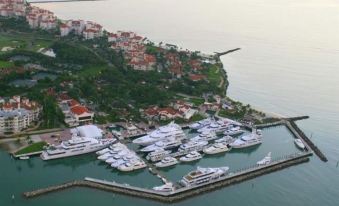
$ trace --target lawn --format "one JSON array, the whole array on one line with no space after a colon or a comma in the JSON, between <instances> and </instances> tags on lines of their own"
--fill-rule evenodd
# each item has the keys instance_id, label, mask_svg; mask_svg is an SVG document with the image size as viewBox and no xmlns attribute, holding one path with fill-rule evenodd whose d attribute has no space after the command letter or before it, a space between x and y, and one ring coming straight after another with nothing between
<instances>
[{"instance_id":1,"label":"lawn","mask_svg":"<svg viewBox=\"0 0 339 206\"><path fill-rule=\"evenodd\" d=\"M194 104L194 106L199 106L205 102L206 101L202 98L190 98L190 100L188 100Z\"/></svg>"},{"instance_id":2,"label":"lawn","mask_svg":"<svg viewBox=\"0 0 339 206\"><path fill-rule=\"evenodd\" d=\"M17 155L21 155L34 152L42 151L44 146L47 145L46 142L36 142L38 143L34 143L20 150L15 153Z\"/></svg>"},{"instance_id":3,"label":"lawn","mask_svg":"<svg viewBox=\"0 0 339 206\"><path fill-rule=\"evenodd\" d=\"M208 80L212 83L213 83L217 85L219 85L220 81L220 77L221 77L220 71L218 67L219 66L213 65L211 65L207 71L206 76L207 74Z\"/></svg>"},{"instance_id":4,"label":"lawn","mask_svg":"<svg viewBox=\"0 0 339 206\"><path fill-rule=\"evenodd\" d=\"M9 68L14 66L14 63L12 62L4 61L0 61L0 69L3 68Z\"/></svg>"},{"instance_id":5,"label":"lawn","mask_svg":"<svg viewBox=\"0 0 339 206\"><path fill-rule=\"evenodd\" d=\"M104 66L89 66L84 68L78 73L79 77L87 78L88 77L95 77L99 75L102 71L106 69L106 67Z\"/></svg>"}]
</instances>

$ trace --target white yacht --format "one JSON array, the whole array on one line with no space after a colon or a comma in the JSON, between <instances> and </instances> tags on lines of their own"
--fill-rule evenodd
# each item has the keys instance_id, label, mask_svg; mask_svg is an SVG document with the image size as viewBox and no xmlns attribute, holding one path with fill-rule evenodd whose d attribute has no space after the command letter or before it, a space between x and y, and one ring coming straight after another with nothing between
<instances>
[{"instance_id":1,"label":"white yacht","mask_svg":"<svg viewBox=\"0 0 339 206\"><path fill-rule=\"evenodd\" d=\"M271 163L271 152L269 152L263 159L257 162L258 167L259 166L262 166L267 165Z\"/></svg>"},{"instance_id":2,"label":"white yacht","mask_svg":"<svg viewBox=\"0 0 339 206\"><path fill-rule=\"evenodd\" d=\"M245 135L236 140L232 143L229 145L233 148L244 148L260 144L262 143L262 137L257 131L253 130L251 134Z\"/></svg>"},{"instance_id":3,"label":"white yacht","mask_svg":"<svg viewBox=\"0 0 339 206\"><path fill-rule=\"evenodd\" d=\"M184 156L180 158L180 161L185 162L189 162L198 160L202 158L202 156L199 152L195 151L193 151Z\"/></svg>"},{"instance_id":4,"label":"white yacht","mask_svg":"<svg viewBox=\"0 0 339 206\"><path fill-rule=\"evenodd\" d=\"M205 141L209 141L214 140L218 138L215 132L211 132L205 131L196 136L190 139L192 141L198 141L202 140Z\"/></svg>"},{"instance_id":5,"label":"white yacht","mask_svg":"<svg viewBox=\"0 0 339 206\"><path fill-rule=\"evenodd\" d=\"M200 141L190 141L184 144L180 145L179 149L177 150L180 152L185 152L183 151L187 152L199 150L202 150L204 146L208 145L208 142L203 140L198 140Z\"/></svg>"},{"instance_id":6,"label":"white yacht","mask_svg":"<svg viewBox=\"0 0 339 206\"><path fill-rule=\"evenodd\" d=\"M152 189L156 191L165 192L172 192L174 189L173 183L169 182L165 184L160 186L153 187Z\"/></svg>"},{"instance_id":7,"label":"white yacht","mask_svg":"<svg viewBox=\"0 0 339 206\"><path fill-rule=\"evenodd\" d=\"M299 139L295 139L294 142L297 147L303 150L305 149L305 146L303 142Z\"/></svg>"},{"instance_id":8,"label":"white yacht","mask_svg":"<svg viewBox=\"0 0 339 206\"><path fill-rule=\"evenodd\" d=\"M115 157L113 156L118 155L120 156L125 155L129 153L129 150L125 149L118 152L114 151L112 151L112 150L104 154L97 157L97 159L104 161L105 161L110 158Z\"/></svg>"},{"instance_id":9,"label":"white yacht","mask_svg":"<svg viewBox=\"0 0 339 206\"><path fill-rule=\"evenodd\" d=\"M159 150L156 150L150 153L146 156L146 159L151 161L154 162L162 160L164 158L170 154L171 152L167 150L161 149L157 149Z\"/></svg>"},{"instance_id":10,"label":"white yacht","mask_svg":"<svg viewBox=\"0 0 339 206\"><path fill-rule=\"evenodd\" d=\"M137 155L133 154L129 154L124 156L123 156L119 158L115 159L116 160L110 163L111 167L116 168L121 165L125 163L137 160L141 160L140 159Z\"/></svg>"},{"instance_id":11,"label":"white yacht","mask_svg":"<svg viewBox=\"0 0 339 206\"><path fill-rule=\"evenodd\" d=\"M95 153L98 155L102 155L110 151L110 149L109 148L105 148L105 149L100 150Z\"/></svg>"},{"instance_id":12,"label":"white yacht","mask_svg":"<svg viewBox=\"0 0 339 206\"><path fill-rule=\"evenodd\" d=\"M218 139L213 142L218 143L224 143L228 144L233 143L236 139L230 136L225 136L223 137Z\"/></svg>"},{"instance_id":13,"label":"white yacht","mask_svg":"<svg viewBox=\"0 0 339 206\"><path fill-rule=\"evenodd\" d=\"M142 137L133 140L133 143L138 144L144 146L150 145L162 140L170 138L172 139L179 140L186 138L186 136L184 132L181 127L173 122L171 122L171 123L165 126L162 126L155 130Z\"/></svg>"},{"instance_id":14,"label":"white yacht","mask_svg":"<svg viewBox=\"0 0 339 206\"><path fill-rule=\"evenodd\" d=\"M238 126L234 127L233 127L229 129L224 132L224 135L239 135L245 132L243 131L245 130L243 130Z\"/></svg>"},{"instance_id":15,"label":"white yacht","mask_svg":"<svg viewBox=\"0 0 339 206\"><path fill-rule=\"evenodd\" d=\"M50 146L49 148L42 152L41 157L44 160L56 159L61 158L78 155L85 154L97 151L107 147L112 144L115 140L116 139L97 139L93 138L77 137L71 137L73 138L67 141L63 141L60 145L56 146Z\"/></svg>"},{"instance_id":16,"label":"white yacht","mask_svg":"<svg viewBox=\"0 0 339 206\"><path fill-rule=\"evenodd\" d=\"M161 149L169 149L177 147L182 144L181 140L175 139L166 139L157 142L151 145L145 147L140 150L140 151L145 152L150 152L155 151Z\"/></svg>"},{"instance_id":17,"label":"white yacht","mask_svg":"<svg viewBox=\"0 0 339 206\"><path fill-rule=\"evenodd\" d=\"M201 120L190 125L189 128L195 130L197 130L210 125L212 123L213 123L214 120L211 118L207 118L202 120Z\"/></svg>"},{"instance_id":18,"label":"white yacht","mask_svg":"<svg viewBox=\"0 0 339 206\"><path fill-rule=\"evenodd\" d=\"M225 175L226 175L229 169L229 167L211 168L204 168L198 167L197 170L191 172L184 176L180 182L183 186L188 187L189 187L210 182L214 180L216 180Z\"/></svg>"},{"instance_id":19,"label":"white yacht","mask_svg":"<svg viewBox=\"0 0 339 206\"><path fill-rule=\"evenodd\" d=\"M197 130L199 131L197 132L201 133L206 132L210 132L221 133L233 127L233 125L230 121L224 120L219 120L215 122L214 122L207 126Z\"/></svg>"},{"instance_id":20,"label":"white yacht","mask_svg":"<svg viewBox=\"0 0 339 206\"><path fill-rule=\"evenodd\" d=\"M131 171L141 169L147 167L147 166L144 161L143 161L139 159L135 159L135 160L127 162L118 166L117 169L121 171Z\"/></svg>"},{"instance_id":21,"label":"white yacht","mask_svg":"<svg viewBox=\"0 0 339 206\"><path fill-rule=\"evenodd\" d=\"M203 152L206 154L215 154L229 151L230 149L227 145L226 143L214 143L214 144L208 147L203 149Z\"/></svg>"},{"instance_id":22,"label":"white yacht","mask_svg":"<svg viewBox=\"0 0 339 206\"><path fill-rule=\"evenodd\" d=\"M160 168L167 167L174 165L179 163L177 159L172 157L165 157L165 158L161 160L162 161L156 163L155 166Z\"/></svg>"}]
</instances>

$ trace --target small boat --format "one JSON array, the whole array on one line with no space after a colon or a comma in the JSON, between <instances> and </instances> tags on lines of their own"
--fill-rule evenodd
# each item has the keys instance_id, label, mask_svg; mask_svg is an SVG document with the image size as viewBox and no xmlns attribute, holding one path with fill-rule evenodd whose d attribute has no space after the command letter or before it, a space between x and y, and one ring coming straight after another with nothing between
<instances>
[{"instance_id":1,"label":"small boat","mask_svg":"<svg viewBox=\"0 0 339 206\"><path fill-rule=\"evenodd\" d=\"M303 141L299 139L295 139L294 142L297 147L303 150L305 149L305 146L303 142L301 142Z\"/></svg>"},{"instance_id":2,"label":"small boat","mask_svg":"<svg viewBox=\"0 0 339 206\"><path fill-rule=\"evenodd\" d=\"M228 147L226 143L216 143L214 144L213 145L203 149L203 152L207 154L215 154L229 151L231 149L229 148Z\"/></svg>"},{"instance_id":3,"label":"small boat","mask_svg":"<svg viewBox=\"0 0 339 206\"><path fill-rule=\"evenodd\" d=\"M257 162L258 167L259 166L262 166L267 165L271 163L271 152L269 152L263 159Z\"/></svg>"},{"instance_id":4,"label":"small boat","mask_svg":"<svg viewBox=\"0 0 339 206\"><path fill-rule=\"evenodd\" d=\"M199 152L195 151L193 151L184 156L180 158L180 161L185 162L189 162L201 159L202 157L202 156Z\"/></svg>"},{"instance_id":5,"label":"small boat","mask_svg":"<svg viewBox=\"0 0 339 206\"><path fill-rule=\"evenodd\" d=\"M22 156L18 158L21 160L27 160L31 158L28 156Z\"/></svg>"},{"instance_id":6,"label":"small boat","mask_svg":"<svg viewBox=\"0 0 339 206\"><path fill-rule=\"evenodd\" d=\"M163 185L154 187L152 189L156 191L165 192L170 192L174 190L173 183L170 182Z\"/></svg>"},{"instance_id":7,"label":"small boat","mask_svg":"<svg viewBox=\"0 0 339 206\"><path fill-rule=\"evenodd\" d=\"M164 159L159 162L155 164L155 166L160 168L167 167L174 165L179 163L177 159L172 157L165 157Z\"/></svg>"},{"instance_id":8,"label":"small boat","mask_svg":"<svg viewBox=\"0 0 339 206\"><path fill-rule=\"evenodd\" d=\"M96 152L97 155L102 155L110 151L110 149L108 148L106 148L102 150Z\"/></svg>"}]
</instances>

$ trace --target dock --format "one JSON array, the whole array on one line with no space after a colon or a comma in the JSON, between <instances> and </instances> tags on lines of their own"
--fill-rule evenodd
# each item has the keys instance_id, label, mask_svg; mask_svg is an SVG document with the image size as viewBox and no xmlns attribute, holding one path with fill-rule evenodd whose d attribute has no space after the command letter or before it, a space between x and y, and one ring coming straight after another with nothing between
<instances>
[{"instance_id":1,"label":"dock","mask_svg":"<svg viewBox=\"0 0 339 206\"><path fill-rule=\"evenodd\" d=\"M289 155L273 160L270 164L263 166L258 166L256 165L232 172L218 179L198 185L190 187L178 187L170 192L165 192L155 191L151 189L137 187L119 183L87 177L83 180L77 180L45 188L23 193L23 196L27 198L32 198L53 192L75 187L84 187L93 188L116 193L135 197L144 198L166 203L170 203L179 201L208 192L227 186L233 185L253 178L289 167L309 161L309 156L313 154L310 152L301 152L295 154Z\"/></svg>"}]
</instances>

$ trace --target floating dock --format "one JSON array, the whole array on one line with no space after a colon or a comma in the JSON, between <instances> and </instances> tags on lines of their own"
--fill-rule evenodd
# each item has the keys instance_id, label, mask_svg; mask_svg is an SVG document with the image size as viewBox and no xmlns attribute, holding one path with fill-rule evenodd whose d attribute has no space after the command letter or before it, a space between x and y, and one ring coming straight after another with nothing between
<instances>
[{"instance_id":1,"label":"floating dock","mask_svg":"<svg viewBox=\"0 0 339 206\"><path fill-rule=\"evenodd\" d=\"M269 164L264 166L257 166L257 165L243 169L238 170L216 180L195 186L189 187L177 187L171 192L162 192L149 189L131 186L127 184L123 184L86 177L85 180L78 180L58 185L23 193L24 197L31 198L43 195L52 192L74 187L88 187L131 196L149 199L167 203L175 202L210 191L242 182L246 180L250 179L282 169L309 161L309 156L313 154L309 152L304 152L285 156L276 160Z\"/></svg>"}]
</instances>

